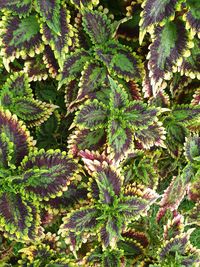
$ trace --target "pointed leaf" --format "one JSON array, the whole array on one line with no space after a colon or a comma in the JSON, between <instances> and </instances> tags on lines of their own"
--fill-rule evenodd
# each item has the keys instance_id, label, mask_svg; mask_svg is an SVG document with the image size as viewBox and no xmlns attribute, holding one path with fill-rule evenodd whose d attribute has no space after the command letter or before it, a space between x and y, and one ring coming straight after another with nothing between
<instances>
[{"instance_id":1,"label":"pointed leaf","mask_svg":"<svg viewBox=\"0 0 200 267\"><path fill-rule=\"evenodd\" d=\"M189 0L186 3L186 4L188 7L188 11L184 16L185 21L186 19L186 26L187 30L189 28L191 29L193 33L197 33L199 38L200 32L200 17L199 13L200 9L200 5L199 1Z\"/></svg>"},{"instance_id":2,"label":"pointed leaf","mask_svg":"<svg viewBox=\"0 0 200 267\"><path fill-rule=\"evenodd\" d=\"M87 100L80 108L80 109L81 110L76 113L75 122L78 127L91 129L91 130L99 128L104 128L106 124L107 120L107 116L108 112L107 108L104 104L99 102L96 100L91 101Z\"/></svg>"},{"instance_id":3,"label":"pointed leaf","mask_svg":"<svg viewBox=\"0 0 200 267\"><path fill-rule=\"evenodd\" d=\"M140 20L141 29L142 31L147 29L151 26L155 24L157 24L164 21L164 22L169 18L174 16L175 14L176 8L179 1L177 0L163 0L165 1L159 0L145 0L142 4L142 5L144 9L142 13L141 14L141 22Z\"/></svg>"},{"instance_id":4,"label":"pointed leaf","mask_svg":"<svg viewBox=\"0 0 200 267\"><path fill-rule=\"evenodd\" d=\"M103 255L102 264L103 267L118 267L122 266L122 262L121 259L123 255L123 251L115 249L116 250L106 250Z\"/></svg>"},{"instance_id":5,"label":"pointed leaf","mask_svg":"<svg viewBox=\"0 0 200 267\"><path fill-rule=\"evenodd\" d=\"M200 161L200 137L196 135L194 136L192 136L186 139L185 145L184 147L185 151L185 155L188 161L192 162L199 161Z\"/></svg>"},{"instance_id":6,"label":"pointed leaf","mask_svg":"<svg viewBox=\"0 0 200 267\"><path fill-rule=\"evenodd\" d=\"M20 16L25 16L29 13L30 13L32 6L32 0L14 0L16 1L10 0L1 0L0 3L0 9L5 9L11 11L17 15Z\"/></svg>"},{"instance_id":7,"label":"pointed leaf","mask_svg":"<svg viewBox=\"0 0 200 267\"><path fill-rule=\"evenodd\" d=\"M171 76L172 69L178 59L179 60L188 49L188 38L187 33L185 29L183 21L178 20L177 22L167 22L163 27L159 26L155 29L153 42L150 47L150 51L148 55L149 60L148 64L149 70L150 68L151 83L153 86L153 90L154 94L157 93L158 89L161 84L163 79L165 78L169 79L165 75Z\"/></svg>"},{"instance_id":8,"label":"pointed leaf","mask_svg":"<svg viewBox=\"0 0 200 267\"><path fill-rule=\"evenodd\" d=\"M138 141L142 143L143 147L148 149L154 145L159 146L165 147L164 142L163 142L165 139L165 130L161 123L155 123L153 124L148 126L148 127L149 128L138 131L135 133L135 137Z\"/></svg>"},{"instance_id":9,"label":"pointed leaf","mask_svg":"<svg viewBox=\"0 0 200 267\"><path fill-rule=\"evenodd\" d=\"M67 187L74 178L76 173L78 172L78 164L72 159L67 157L66 153L55 150L50 150L46 152L43 149L38 152L32 154L25 158L21 164L22 176L20 179L15 179L14 183L21 187L22 193L28 194L34 198L42 200L48 200L62 194L62 192L67 190Z\"/></svg>"},{"instance_id":10,"label":"pointed leaf","mask_svg":"<svg viewBox=\"0 0 200 267\"><path fill-rule=\"evenodd\" d=\"M59 15L60 7L60 0L40 0L36 0L36 9L40 14L43 20L44 21L46 22L49 28L53 30L56 34L61 34L60 29Z\"/></svg>"},{"instance_id":11,"label":"pointed leaf","mask_svg":"<svg viewBox=\"0 0 200 267\"><path fill-rule=\"evenodd\" d=\"M102 148L106 141L106 137L104 129L101 129L103 128L92 131L88 130L90 129L79 130L75 131L74 134L71 135L68 140L69 148L70 152L74 155L75 155L81 150L89 149L90 150L97 150L102 149Z\"/></svg>"},{"instance_id":12,"label":"pointed leaf","mask_svg":"<svg viewBox=\"0 0 200 267\"><path fill-rule=\"evenodd\" d=\"M98 11L87 10L86 8L83 13L82 22L84 29L88 35L89 35L91 40L94 45L100 44L104 44L106 42L110 40L112 34L111 29L111 22L105 14Z\"/></svg>"},{"instance_id":13,"label":"pointed leaf","mask_svg":"<svg viewBox=\"0 0 200 267\"><path fill-rule=\"evenodd\" d=\"M29 202L24 200L19 194L7 193L0 193L0 218L1 222L0 229L6 232L9 238L19 240L20 242L29 240L33 238L38 233L39 223L37 215L37 220L34 218L37 211L36 207Z\"/></svg>"},{"instance_id":14,"label":"pointed leaf","mask_svg":"<svg viewBox=\"0 0 200 267\"><path fill-rule=\"evenodd\" d=\"M15 58L21 56L28 56L26 55L34 56L36 49L39 53L43 48L41 37L39 30L39 25L37 19L34 15L30 15L30 16L21 19L15 16L6 16L6 18L3 24L5 31L2 31L1 35L2 41L2 48L1 50L3 54L7 59L8 57L10 61L14 61Z\"/></svg>"},{"instance_id":15,"label":"pointed leaf","mask_svg":"<svg viewBox=\"0 0 200 267\"><path fill-rule=\"evenodd\" d=\"M29 150L32 146L32 140L28 131L26 131L26 127L24 126L22 122L18 121L16 116L14 114L13 117L9 111L3 111L0 107L0 166L8 167L8 165L13 165L18 166L26 154L27 155L29 152Z\"/></svg>"},{"instance_id":16,"label":"pointed leaf","mask_svg":"<svg viewBox=\"0 0 200 267\"><path fill-rule=\"evenodd\" d=\"M198 123L200 119L200 105L193 106L191 105L187 105L181 104L183 105L179 105L173 108L172 113L172 114L176 121L181 123L186 126L192 124L198 124Z\"/></svg>"},{"instance_id":17,"label":"pointed leaf","mask_svg":"<svg viewBox=\"0 0 200 267\"><path fill-rule=\"evenodd\" d=\"M131 101L125 110L124 114L124 118L128 121L127 122L132 129L140 129L140 130L148 128L146 127L153 124L157 121L157 117L155 116L159 115L159 108L149 107L144 103L140 101Z\"/></svg>"},{"instance_id":18,"label":"pointed leaf","mask_svg":"<svg viewBox=\"0 0 200 267\"><path fill-rule=\"evenodd\" d=\"M68 52L68 48L72 43L71 36L73 35L72 28L70 24L70 16L69 12L64 5L62 5L57 12L56 17L57 22L56 24L52 23L51 27L48 22L47 20L46 23L42 23L41 30L43 34L45 44L50 46L54 53L55 57L58 61L58 64L62 70L65 59L66 52L67 54ZM39 2L43 2L47 1L47 8L50 1L45 0L42 1L37 1ZM52 2L56 2L60 2L56 0ZM51 13L50 16L52 15Z\"/></svg>"},{"instance_id":19,"label":"pointed leaf","mask_svg":"<svg viewBox=\"0 0 200 267\"><path fill-rule=\"evenodd\" d=\"M83 49L81 50L76 50L69 55L66 56L64 64L59 83L59 87L60 87L64 84L66 84L70 82L72 80L79 77L84 66L86 62L90 60L90 56L88 52Z\"/></svg>"},{"instance_id":20,"label":"pointed leaf","mask_svg":"<svg viewBox=\"0 0 200 267\"><path fill-rule=\"evenodd\" d=\"M162 199L160 203L161 209L160 207L158 214L157 213L157 218L159 221L169 208L172 212L173 211L177 209L180 203L184 197L188 188L190 182L194 174L194 170L193 170L192 166L188 165L184 168L182 175L174 176L170 184L164 192ZM176 196L176 198L173 197Z\"/></svg>"},{"instance_id":21,"label":"pointed leaf","mask_svg":"<svg viewBox=\"0 0 200 267\"><path fill-rule=\"evenodd\" d=\"M44 49L44 51L43 60L47 67L51 76L54 78L58 75L59 66L57 61L51 48L49 45L46 45Z\"/></svg>"},{"instance_id":22,"label":"pointed leaf","mask_svg":"<svg viewBox=\"0 0 200 267\"><path fill-rule=\"evenodd\" d=\"M132 132L129 127L123 128L121 124L118 120L110 120L108 126L108 137L109 153L111 153L111 158L112 158L117 162L125 157L133 144L133 136Z\"/></svg>"},{"instance_id":23,"label":"pointed leaf","mask_svg":"<svg viewBox=\"0 0 200 267\"><path fill-rule=\"evenodd\" d=\"M9 107L11 111L21 118L22 119L26 121L29 126L34 126L39 125L43 122L48 119L57 106L43 102L37 100L25 98L16 98L13 104Z\"/></svg>"}]
</instances>

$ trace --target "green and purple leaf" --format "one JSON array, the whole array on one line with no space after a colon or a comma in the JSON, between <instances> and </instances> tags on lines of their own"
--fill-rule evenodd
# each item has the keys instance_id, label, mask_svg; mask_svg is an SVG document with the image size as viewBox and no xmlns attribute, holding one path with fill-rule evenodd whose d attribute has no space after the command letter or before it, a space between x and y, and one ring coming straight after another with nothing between
<instances>
[{"instance_id":1,"label":"green and purple leaf","mask_svg":"<svg viewBox=\"0 0 200 267\"><path fill-rule=\"evenodd\" d=\"M58 26L59 28L57 30L52 28L52 26L50 27L47 22L42 23L41 29L44 39L45 44L50 46L54 53L54 55L58 62L59 67L62 69L65 60L65 56L69 49L68 48L72 43L71 36L73 35L72 28L70 24L70 16L65 6L61 6L58 13L56 17L58 21ZM45 2L43 1L37 1L40 2ZM53 1L54 2L58 0ZM46 1L49 2L51 1Z\"/></svg>"},{"instance_id":2,"label":"green and purple leaf","mask_svg":"<svg viewBox=\"0 0 200 267\"><path fill-rule=\"evenodd\" d=\"M112 36L111 26L111 22L105 14L98 11L95 11L87 9L83 11L82 22L85 32L88 34L93 44L96 45L103 44L110 40L110 39Z\"/></svg>"},{"instance_id":3,"label":"green and purple leaf","mask_svg":"<svg viewBox=\"0 0 200 267\"><path fill-rule=\"evenodd\" d=\"M172 115L177 122L182 124L185 126L191 125L191 124L195 125L196 123L198 126L200 119L200 105L194 105L196 106L191 105L183 104L182 105L178 105L172 109Z\"/></svg>"},{"instance_id":4,"label":"green and purple leaf","mask_svg":"<svg viewBox=\"0 0 200 267\"><path fill-rule=\"evenodd\" d=\"M98 150L103 148L103 146L106 142L106 137L104 129L100 128L101 129L98 129L91 131L89 129L77 130L71 135L69 136L68 143L69 150L75 157L79 151L82 150L88 149L91 150Z\"/></svg>"},{"instance_id":5,"label":"green and purple leaf","mask_svg":"<svg viewBox=\"0 0 200 267\"><path fill-rule=\"evenodd\" d=\"M185 54L188 50L188 35L183 22L179 20L175 22L167 22L163 27L159 26L155 28L153 41L150 47L150 51L147 57L149 58L148 67L150 71L151 83L153 90L153 94L155 94L159 91L159 87L160 87L164 79L169 78L166 76L172 76L172 70L175 65L176 61L180 60Z\"/></svg>"},{"instance_id":6,"label":"green and purple leaf","mask_svg":"<svg viewBox=\"0 0 200 267\"><path fill-rule=\"evenodd\" d=\"M49 200L49 198L54 198L58 196L62 195L62 192L67 190L68 186L75 177L78 171L79 165L72 159L67 157L66 153L55 150L50 150L46 152L43 149L38 152L32 154L25 158L22 162L21 167L22 175L21 179L17 179L13 182L21 187L22 194L28 192L29 195L40 200Z\"/></svg>"},{"instance_id":7,"label":"green and purple leaf","mask_svg":"<svg viewBox=\"0 0 200 267\"><path fill-rule=\"evenodd\" d=\"M32 6L32 0L15 0L0 0L0 9L4 9L10 11L11 11L17 15L21 17L21 16L25 16L29 14L31 10Z\"/></svg>"},{"instance_id":8,"label":"green and purple leaf","mask_svg":"<svg viewBox=\"0 0 200 267\"><path fill-rule=\"evenodd\" d=\"M115 81L110 77L108 77L109 79L111 89L110 98L110 109L115 111L117 109L125 108L128 103L128 95L123 87Z\"/></svg>"},{"instance_id":9,"label":"green and purple leaf","mask_svg":"<svg viewBox=\"0 0 200 267\"><path fill-rule=\"evenodd\" d=\"M185 152L185 155L188 161L191 162L200 161L200 137L196 135L190 137L189 136L186 140L184 148Z\"/></svg>"},{"instance_id":10,"label":"green and purple leaf","mask_svg":"<svg viewBox=\"0 0 200 267\"><path fill-rule=\"evenodd\" d=\"M48 45L46 45L44 49L43 56L43 60L46 65L46 67L47 67L50 74L53 78L57 77L58 73L59 67L58 63L50 46Z\"/></svg>"},{"instance_id":11,"label":"green and purple leaf","mask_svg":"<svg viewBox=\"0 0 200 267\"><path fill-rule=\"evenodd\" d=\"M105 128L107 121L108 114L108 110L106 106L102 103L95 100L92 101L88 100L80 108L80 112L79 110L76 114L75 120L75 124L82 129L89 129L94 130L98 128Z\"/></svg>"},{"instance_id":12,"label":"green and purple leaf","mask_svg":"<svg viewBox=\"0 0 200 267\"><path fill-rule=\"evenodd\" d=\"M121 122L113 119L109 121L108 126L108 132L107 141L110 155L111 153L111 158L112 158L117 162L125 157L133 145L133 135L131 129L128 127L123 127Z\"/></svg>"},{"instance_id":13,"label":"green and purple leaf","mask_svg":"<svg viewBox=\"0 0 200 267\"><path fill-rule=\"evenodd\" d=\"M46 121L57 107L57 106L36 100L24 97L22 98L16 98L13 102L13 104L9 106L10 110L18 116L18 117L27 122L27 125L32 126L37 126Z\"/></svg>"},{"instance_id":14,"label":"green and purple leaf","mask_svg":"<svg viewBox=\"0 0 200 267\"><path fill-rule=\"evenodd\" d=\"M15 16L8 16L7 14L5 21L3 21L4 29L1 33L2 45L1 51L3 55L11 61L21 56L26 58L28 55L33 57L35 55L35 51L39 52L43 50L43 46L40 32L39 31L39 24L36 17L33 14L25 18L20 19L19 17Z\"/></svg>"},{"instance_id":15,"label":"green and purple leaf","mask_svg":"<svg viewBox=\"0 0 200 267\"><path fill-rule=\"evenodd\" d=\"M177 210L178 207L180 203L184 197L189 188L189 184L191 180L194 175L194 170L192 166L188 165L183 169L182 175L174 176L170 184L164 192L163 196L160 202L160 207L159 211L157 215L157 219L159 220L163 217L166 212L166 211L170 209L172 211Z\"/></svg>"},{"instance_id":16,"label":"green and purple leaf","mask_svg":"<svg viewBox=\"0 0 200 267\"><path fill-rule=\"evenodd\" d=\"M29 202L23 199L19 194L8 193L0 193L0 216L1 222L0 229L6 232L6 234L9 238L19 240L20 242L32 240L36 237L40 222L38 216L35 218L36 213L38 213L37 207L33 205Z\"/></svg>"},{"instance_id":17,"label":"green and purple leaf","mask_svg":"<svg viewBox=\"0 0 200 267\"><path fill-rule=\"evenodd\" d=\"M86 62L87 62L91 59L90 56L90 55L86 50L82 49L83 50L76 50L69 55L66 56L64 64L63 69L60 75L59 88L64 84L66 84L70 82L70 81L79 77L80 77L81 73Z\"/></svg>"},{"instance_id":18,"label":"green and purple leaf","mask_svg":"<svg viewBox=\"0 0 200 267\"><path fill-rule=\"evenodd\" d=\"M197 34L199 38L200 36L200 5L199 1L191 0L187 0L186 4L188 7L188 11L185 15L184 13L184 20L186 20L186 28L189 29L187 28L191 29L192 33Z\"/></svg>"},{"instance_id":19,"label":"green and purple leaf","mask_svg":"<svg viewBox=\"0 0 200 267\"><path fill-rule=\"evenodd\" d=\"M9 166L13 165L18 166L24 157L28 154L30 149L33 145L32 144L32 140L29 133L26 129L25 125L20 121L18 121L16 115L12 116L10 112L8 111L3 111L3 109L0 109L0 151L1 151L0 155L0 159L1 161L0 166L3 166L2 165L7 168Z\"/></svg>"}]
</instances>

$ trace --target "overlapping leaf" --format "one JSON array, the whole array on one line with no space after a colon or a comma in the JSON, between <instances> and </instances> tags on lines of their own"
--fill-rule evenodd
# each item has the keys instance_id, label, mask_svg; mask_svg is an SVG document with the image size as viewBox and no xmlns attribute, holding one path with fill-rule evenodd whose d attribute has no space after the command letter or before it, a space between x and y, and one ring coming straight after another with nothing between
<instances>
[{"instance_id":1,"label":"overlapping leaf","mask_svg":"<svg viewBox=\"0 0 200 267\"><path fill-rule=\"evenodd\" d=\"M194 136L192 136L186 139L185 145L184 150L185 148L185 155L188 161L191 162L200 161L200 137L196 135Z\"/></svg>"},{"instance_id":2,"label":"overlapping leaf","mask_svg":"<svg viewBox=\"0 0 200 267\"><path fill-rule=\"evenodd\" d=\"M13 12L17 15L21 16L25 16L29 13L30 13L32 6L32 0L24 0L22 1L18 0L12 1L14 0L5 0L7 1L1 0L0 3L0 8L3 9L8 10Z\"/></svg>"},{"instance_id":3,"label":"overlapping leaf","mask_svg":"<svg viewBox=\"0 0 200 267\"><path fill-rule=\"evenodd\" d=\"M164 78L169 78L166 76L171 76L172 69L176 61L183 57L182 56L187 54L186 52L188 49L188 44L189 40L183 22L179 20L175 22L167 22L163 27L159 26L155 28L154 34L154 38L152 43L150 46L150 51L148 55L149 60L148 64L149 70L150 68L151 83L153 87L153 92L155 95Z\"/></svg>"},{"instance_id":4,"label":"overlapping leaf","mask_svg":"<svg viewBox=\"0 0 200 267\"><path fill-rule=\"evenodd\" d=\"M9 58L10 61L12 61L19 56L26 57L27 55L34 56L35 51L42 51L43 47L41 36L39 30L39 25L37 19L34 14L29 16L21 19L16 16L6 16L3 22L3 28L1 33L1 37L2 43L1 53L4 54L5 58Z\"/></svg>"},{"instance_id":5,"label":"overlapping leaf","mask_svg":"<svg viewBox=\"0 0 200 267\"><path fill-rule=\"evenodd\" d=\"M191 29L193 33L197 33L199 38L200 32L200 14L199 16L200 9L200 5L199 1L189 0L187 0L186 4L188 8L188 12L184 15L184 19L185 19L187 23L186 28L190 28Z\"/></svg>"},{"instance_id":6,"label":"overlapping leaf","mask_svg":"<svg viewBox=\"0 0 200 267\"><path fill-rule=\"evenodd\" d=\"M67 187L74 178L78 170L78 165L72 158L68 158L64 152L50 150L46 152L43 149L38 152L34 153L30 155L24 159L21 165L22 177L14 181L16 185L20 186L21 194L28 194L34 198L41 200L48 200L49 198L53 198L57 196L62 195L62 192L67 190Z\"/></svg>"}]
</instances>

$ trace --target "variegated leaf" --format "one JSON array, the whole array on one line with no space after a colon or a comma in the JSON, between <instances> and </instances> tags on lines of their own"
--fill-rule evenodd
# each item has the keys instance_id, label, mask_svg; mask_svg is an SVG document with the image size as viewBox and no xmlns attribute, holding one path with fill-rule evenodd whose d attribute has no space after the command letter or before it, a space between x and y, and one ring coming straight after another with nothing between
<instances>
[{"instance_id":1,"label":"variegated leaf","mask_svg":"<svg viewBox=\"0 0 200 267\"><path fill-rule=\"evenodd\" d=\"M106 141L106 137L104 129L100 128L102 129L99 129L91 131L89 129L77 130L73 134L69 136L68 143L69 144L68 146L71 153L75 156L81 150L89 149L92 150L97 150L102 149L102 148Z\"/></svg>"},{"instance_id":2,"label":"variegated leaf","mask_svg":"<svg viewBox=\"0 0 200 267\"><path fill-rule=\"evenodd\" d=\"M198 126L200 119L200 105L196 105L194 106L190 105L186 105L182 104L183 105L179 105L173 108L172 113L172 115L177 122L182 124L186 126L189 125L193 124L193 125L197 124Z\"/></svg>"},{"instance_id":3,"label":"variegated leaf","mask_svg":"<svg viewBox=\"0 0 200 267\"><path fill-rule=\"evenodd\" d=\"M200 185L199 181L200 173L200 167L199 167L200 165L197 165L197 171L192 180L192 182L189 188L188 193L188 198L193 201L196 202L198 202L200 199Z\"/></svg>"},{"instance_id":4,"label":"variegated leaf","mask_svg":"<svg viewBox=\"0 0 200 267\"><path fill-rule=\"evenodd\" d=\"M196 105L200 105L200 88L197 88L193 96L193 98L191 102L191 104L195 106Z\"/></svg>"},{"instance_id":5,"label":"variegated leaf","mask_svg":"<svg viewBox=\"0 0 200 267\"><path fill-rule=\"evenodd\" d=\"M72 211L72 212L68 214L68 216L63 218L63 223L60 228L59 233L61 233L62 236L64 236L68 235L68 232L72 231L75 235L82 234L85 232L93 232L99 223L97 219L98 215L98 212L96 208L91 206L85 206L87 207L82 207L78 210Z\"/></svg>"},{"instance_id":6,"label":"variegated leaf","mask_svg":"<svg viewBox=\"0 0 200 267\"><path fill-rule=\"evenodd\" d=\"M38 81L45 80L47 79L49 75L48 71L46 67L46 65L43 60L43 56L44 55L40 54L32 58L30 57L26 60L24 65L24 69L23 70L25 74L26 72L28 76L30 81Z\"/></svg>"},{"instance_id":7,"label":"variegated leaf","mask_svg":"<svg viewBox=\"0 0 200 267\"><path fill-rule=\"evenodd\" d=\"M144 0L142 4L143 9L144 9L141 13L141 19L140 24L141 28L140 39L140 44L143 40L143 36L147 30L148 32L152 26L158 24L162 22L163 24L168 20L166 19L173 18L175 15L176 7L179 1L177 0L163 0L165 1L159 0Z\"/></svg>"},{"instance_id":8,"label":"variegated leaf","mask_svg":"<svg viewBox=\"0 0 200 267\"><path fill-rule=\"evenodd\" d=\"M184 15L184 20L186 20L186 26L187 30L188 28L192 30L192 33L196 34L197 32L199 38L200 36L200 14L199 16L200 10L200 5L199 1L189 0L187 0L186 4L188 8L188 12L185 14Z\"/></svg>"},{"instance_id":9,"label":"variegated leaf","mask_svg":"<svg viewBox=\"0 0 200 267\"><path fill-rule=\"evenodd\" d=\"M110 88L111 86L110 101L110 108L112 112L112 109L115 114L116 110L117 109L125 108L128 103L128 95L123 87L115 81L110 77L109 76Z\"/></svg>"},{"instance_id":10,"label":"variegated leaf","mask_svg":"<svg viewBox=\"0 0 200 267\"><path fill-rule=\"evenodd\" d=\"M53 30L57 35L59 35L61 34L60 27L59 15L60 9L60 0L36 0L36 9L40 14L43 20L47 24L49 28Z\"/></svg>"},{"instance_id":11,"label":"variegated leaf","mask_svg":"<svg viewBox=\"0 0 200 267\"><path fill-rule=\"evenodd\" d=\"M107 140L109 148L109 153L111 153L111 158L113 158L116 162L124 158L127 154L130 149L133 145L133 135L131 130L127 127L122 127L121 123L117 120L113 120L110 120L108 124L108 135Z\"/></svg>"},{"instance_id":12,"label":"variegated leaf","mask_svg":"<svg viewBox=\"0 0 200 267\"><path fill-rule=\"evenodd\" d=\"M82 49L83 50L76 50L69 55L66 56L62 72L61 73L59 83L59 88L64 84L66 84L70 82L70 81L79 77L80 77L82 69L86 62L90 60L90 56L88 52L86 50Z\"/></svg>"},{"instance_id":13,"label":"variegated leaf","mask_svg":"<svg viewBox=\"0 0 200 267\"><path fill-rule=\"evenodd\" d=\"M73 4L78 8L82 7L82 5L85 7L92 8L92 7L97 5L99 4L99 0L70 0L72 4Z\"/></svg>"},{"instance_id":14,"label":"variegated leaf","mask_svg":"<svg viewBox=\"0 0 200 267\"><path fill-rule=\"evenodd\" d=\"M200 137L196 135L195 135L193 136L192 136L186 139L185 145L184 147L185 153L185 157L186 155L187 160L191 162L200 161Z\"/></svg>"},{"instance_id":15,"label":"variegated leaf","mask_svg":"<svg viewBox=\"0 0 200 267\"><path fill-rule=\"evenodd\" d=\"M131 51L131 49L119 43L113 41L106 44L106 47L102 46L95 49L95 51L98 57L105 65L108 69L110 73L115 75L119 77L120 78L124 78L127 82L131 80L139 80L141 76L141 64L139 59L137 55Z\"/></svg>"},{"instance_id":16,"label":"variegated leaf","mask_svg":"<svg viewBox=\"0 0 200 267\"><path fill-rule=\"evenodd\" d=\"M163 234L164 240L169 240L176 237L176 236L182 234L184 230L184 217L182 215L178 214L176 215L175 215L173 219L168 221L166 225L164 225L164 232Z\"/></svg>"},{"instance_id":17,"label":"variegated leaf","mask_svg":"<svg viewBox=\"0 0 200 267\"><path fill-rule=\"evenodd\" d=\"M96 63L91 61L85 64L80 81L80 85L79 83L80 88L78 92L77 100L78 99L82 99L90 96L90 94L102 88L103 84L105 84L107 80L106 74L107 74L105 67L103 67Z\"/></svg>"},{"instance_id":18,"label":"variegated leaf","mask_svg":"<svg viewBox=\"0 0 200 267\"><path fill-rule=\"evenodd\" d=\"M193 40L194 47L190 50L192 55L186 58L183 58L181 62L180 61L180 66L177 67L177 70L182 74L180 75L185 75L190 78L193 79L198 78L196 79L200 80L200 43L200 39L196 37L195 36Z\"/></svg>"},{"instance_id":19,"label":"variegated leaf","mask_svg":"<svg viewBox=\"0 0 200 267\"><path fill-rule=\"evenodd\" d=\"M27 155L29 152L29 150L32 146L32 139L31 139L28 131L26 131L26 127L24 126L22 122L18 121L16 115L12 116L10 112L8 111L3 111L0 107L0 166L3 167L7 168L9 166L14 166L12 165L18 166L26 154Z\"/></svg>"},{"instance_id":20,"label":"variegated leaf","mask_svg":"<svg viewBox=\"0 0 200 267\"><path fill-rule=\"evenodd\" d=\"M103 253L102 262L102 266L107 267L118 267L122 266L123 262L122 255L123 257L123 251L118 249L112 250L108 250L108 249Z\"/></svg>"},{"instance_id":21,"label":"variegated leaf","mask_svg":"<svg viewBox=\"0 0 200 267\"><path fill-rule=\"evenodd\" d=\"M33 240L38 237L39 227L40 221L38 216L39 215L35 216L37 212L38 215L38 208L30 202L25 200L18 194L9 193L3 192L5 193L0 193L0 218L1 222L0 229L5 231L5 235L11 239L15 239L21 242L28 241L31 239Z\"/></svg>"},{"instance_id":22,"label":"variegated leaf","mask_svg":"<svg viewBox=\"0 0 200 267\"><path fill-rule=\"evenodd\" d=\"M59 67L58 63L50 46L48 45L46 45L44 49L43 55L44 53L43 58L44 64L46 64L46 68L47 67L50 74L53 78L57 77L58 73Z\"/></svg>"},{"instance_id":23,"label":"variegated leaf","mask_svg":"<svg viewBox=\"0 0 200 267\"><path fill-rule=\"evenodd\" d=\"M98 128L103 128L105 127L107 122L108 110L106 106L102 103L101 103L96 100L91 101L87 100L80 108L80 111L76 112L75 123L78 127L83 128L94 130Z\"/></svg>"},{"instance_id":24,"label":"variegated leaf","mask_svg":"<svg viewBox=\"0 0 200 267\"><path fill-rule=\"evenodd\" d=\"M9 106L10 110L23 120L27 122L27 125L32 126L40 125L43 122L49 118L49 117L53 112L57 106L43 102L37 100L25 98L26 97L22 98L16 98L13 103L13 104Z\"/></svg>"},{"instance_id":25,"label":"variegated leaf","mask_svg":"<svg viewBox=\"0 0 200 267\"><path fill-rule=\"evenodd\" d=\"M62 70L65 59L66 52L67 54L68 52L68 47L73 44L70 36L73 36L72 28L70 24L70 17L69 12L63 4L57 11L56 17L57 21L57 23L52 23L51 27L46 20L46 22L42 23L41 30L41 31L43 35L45 44L50 46L54 53L54 55L58 62L58 64L61 69ZM37 1L40 2L47 2L47 7L51 5L48 3L53 1L49 1L45 0L46 1ZM55 1L52 2L57 2L59 6L59 1L55 0ZM53 26L55 28L52 28L52 24ZM49 14L50 16L53 14Z\"/></svg>"},{"instance_id":26,"label":"variegated leaf","mask_svg":"<svg viewBox=\"0 0 200 267\"><path fill-rule=\"evenodd\" d=\"M30 13L32 6L32 0L1 0L0 3L0 8L3 9L11 11L17 15L21 16L25 16Z\"/></svg>"},{"instance_id":27,"label":"variegated leaf","mask_svg":"<svg viewBox=\"0 0 200 267\"><path fill-rule=\"evenodd\" d=\"M160 113L158 108L150 107L146 106L148 105L140 101L131 101L127 106L124 113L124 118L127 122L130 128L134 129L132 130L137 130L137 129L141 130L147 128L147 126L154 124L157 120L157 116Z\"/></svg>"},{"instance_id":28,"label":"variegated leaf","mask_svg":"<svg viewBox=\"0 0 200 267\"><path fill-rule=\"evenodd\" d=\"M179 20L175 22L167 22L163 27L159 26L155 28L153 42L150 46L150 51L148 55L149 60L148 65L150 71L151 83L153 87L153 94L155 94L159 91L159 87L164 79L169 79L172 75L171 73L176 61L181 59L185 55L187 54L189 40L183 22Z\"/></svg>"},{"instance_id":29,"label":"variegated leaf","mask_svg":"<svg viewBox=\"0 0 200 267\"><path fill-rule=\"evenodd\" d=\"M65 152L62 153L58 150L48 150L46 153L43 149L38 152L33 153L27 157L25 157L21 164L21 168L22 174L20 179L15 179L14 181L16 185L20 186L21 194L28 194L34 198L41 200L49 200L49 198L54 198L57 196L62 195L62 192L67 190L67 187L74 178L78 170L78 164L72 159L67 157Z\"/></svg>"},{"instance_id":30,"label":"variegated leaf","mask_svg":"<svg viewBox=\"0 0 200 267\"><path fill-rule=\"evenodd\" d=\"M84 28L86 32L90 37L91 40L94 45L103 44L108 41L112 37L111 26L111 22L105 14L98 11L94 11L87 9L83 11L82 23Z\"/></svg>"},{"instance_id":31,"label":"variegated leaf","mask_svg":"<svg viewBox=\"0 0 200 267\"><path fill-rule=\"evenodd\" d=\"M157 219L160 220L166 212L166 211L170 209L172 211L176 210L181 202L185 195L192 178L194 174L194 170L192 166L191 165L187 165L183 170L182 174L177 176L174 176L170 184L164 192L160 205L161 206L157 215Z\"/></svg>"},{"instance_id":32,"label":"variegated leaf","mask_svg":"<svg viewBox=\"0 0 200 267\"><path fill-rule=\"evenodd\" d=\"M5 29L1 31L1 36L2 44L1 53L7 58L12 61L20 56L25 57L28 55L32 57L35 55L35 50L38 53L43 50L43 46L41 36L39 30L39 24L35 15L31 15L27 17L21 19L16 16L8 16L8 14L3 22L3 29Z\"/></svg>"},{"instance_id":33,"label":"variegated leaf","mask_svg":"<svg viewBox=\"0 0 200 267\"><path fill-rule=\"evenodd\" d=\"M121 239L121 229L122 227L120 219L116 216L112 216L110 215L107 219L104 224L100 230L100 236L102 244L102 246L106 248L110 246L112 249L116 248L116 244L119 239Z\"/></svg>"},{"instance_id":34,"label":"variegated leaf","mask_svg":"<svg viewBox=\"0 0 200 267\"><path fill-rule=\"evenodd\" d=\"M165 134L166 133L164 128L161 123L155 123L153 124L148 126L148 128L140 130L135 132L135 137L142 145L145 149L150 149L150 147L155 146L153 145L158 146L165 147L164 140L166 139Z\"/></svg>"}]
</instances>

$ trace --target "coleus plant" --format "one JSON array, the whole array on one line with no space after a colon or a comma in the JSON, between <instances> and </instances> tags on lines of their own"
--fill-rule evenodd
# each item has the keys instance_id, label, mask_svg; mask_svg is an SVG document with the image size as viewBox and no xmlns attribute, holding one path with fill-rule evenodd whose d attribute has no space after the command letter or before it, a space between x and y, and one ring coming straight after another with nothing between
<instances>
[{"instance_id":1,"label":"coleus plant","mask_svg":"<svg viewBox=\"0 0 200 267\"><path fill-rule=\"evenodd\" d=\"M134 1L76 0L42 0L0 1L0 183L0 266L58 266L153 267L158 266L199 267L200 217L199 165L200 149L200 92L199 87L200 71L200 32L199 1L195 0L138 0Z\"/></svg>"}]
</instances>

